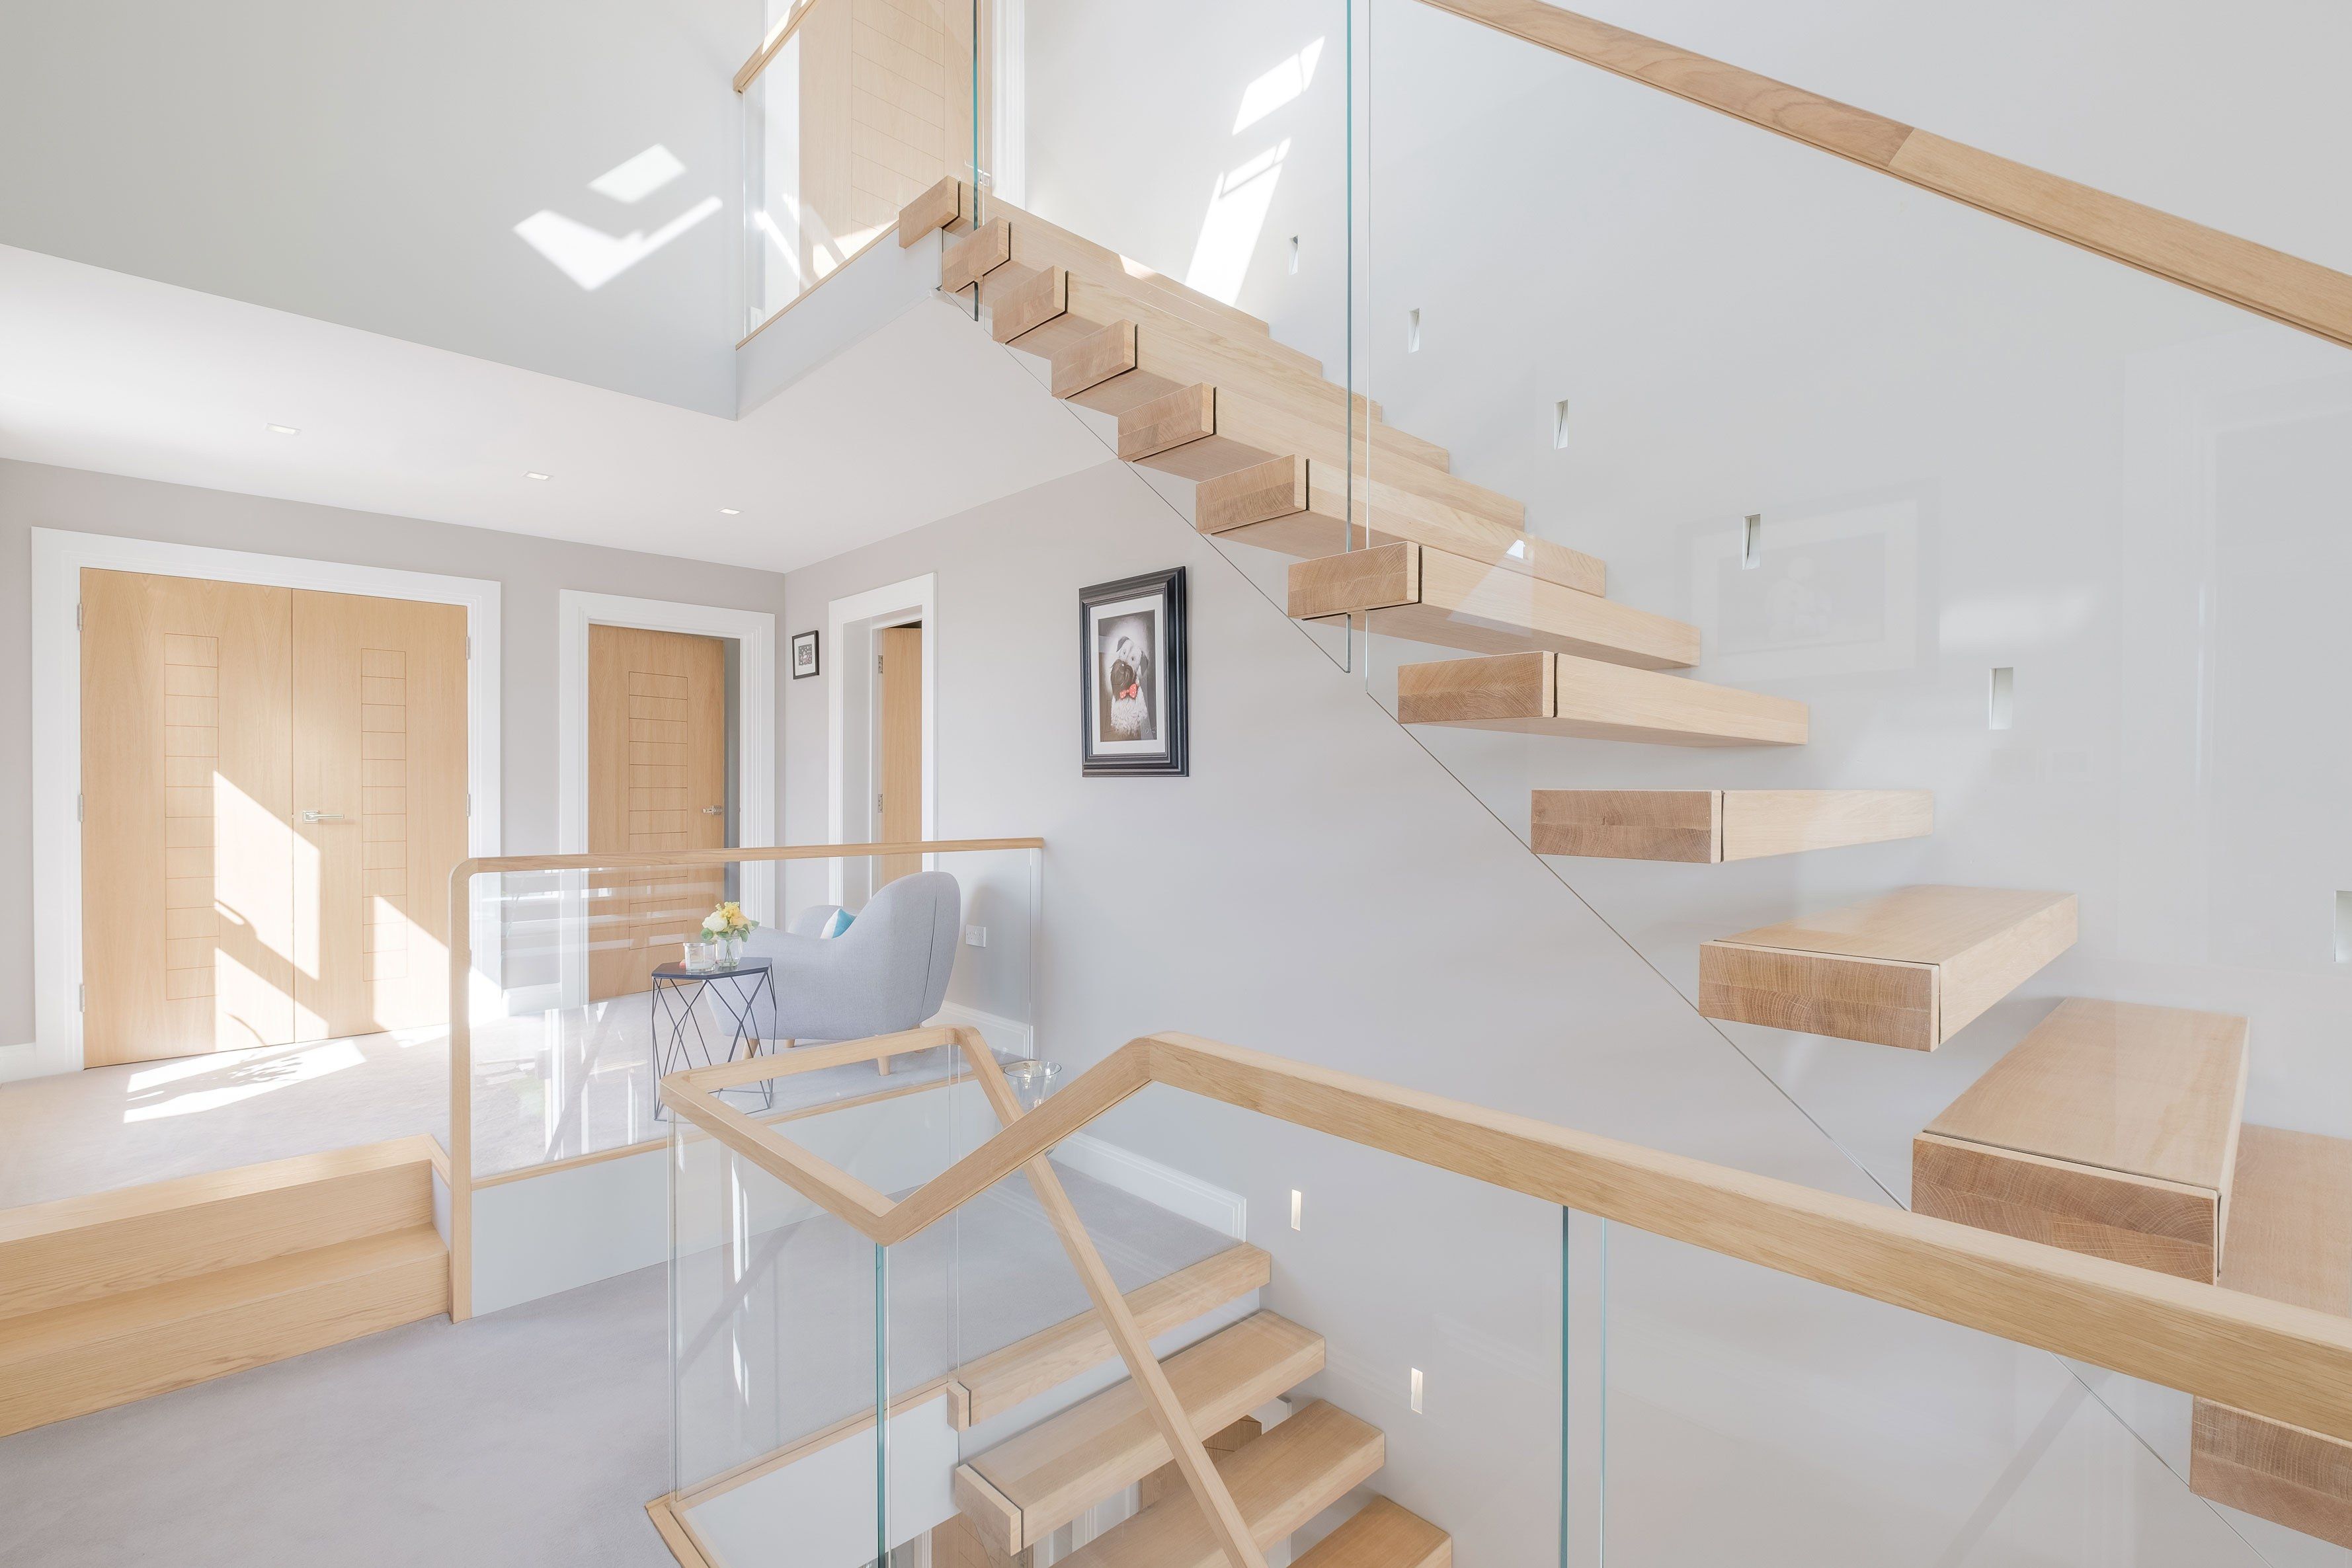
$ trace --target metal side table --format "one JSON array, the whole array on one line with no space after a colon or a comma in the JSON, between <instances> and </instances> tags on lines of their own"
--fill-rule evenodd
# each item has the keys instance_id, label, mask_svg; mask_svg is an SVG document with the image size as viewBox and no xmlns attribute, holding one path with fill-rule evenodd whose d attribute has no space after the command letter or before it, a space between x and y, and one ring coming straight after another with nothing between
<instances>
[{"instance_id":1,"label":"metal side table","mask_svg":"<svg viewBox=\"0 0 2352 1568\"><path fill-rule=\"evenodd\" d=\"M758 1054L761 1041L756 1024L756 1005L763 992L773 1012L777 999L769 960L750 958L727 968L692 969L678 962L667 962L652 969L648 1019L658 1061L656 1079L686 1067L716 1065L720 1061ZM706 1033L698 1003L707 995L730 1024L723 1055L713 1055L712 1040ZM764 1106L772 1109L774 1092L772 1079L761 1083ZM656 1093L655 1109L657 1119L667 1115Z\"/></svg>"}]
</instances>

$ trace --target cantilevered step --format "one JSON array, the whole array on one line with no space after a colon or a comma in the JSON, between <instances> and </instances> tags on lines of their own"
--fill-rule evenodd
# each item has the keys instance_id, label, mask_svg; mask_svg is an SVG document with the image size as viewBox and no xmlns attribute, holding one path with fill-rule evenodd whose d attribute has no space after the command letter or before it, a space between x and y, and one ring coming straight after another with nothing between
<instances>
[{"instance_id":1,"label":"cantilevered step","mask_svg":"<svg viewBox=\"0 0 2352 1568\"><path fill-rule=\"evenodd\" d=\"M288 1254L0 1321L0 1435L98 1410L428 1317L447 1311L447 1254L436 1229L430 1224Z\"/></svg>"},{"instance_id":2,"label":"cantilevered step","mask_svg":"<svg viewBox=\"0 0 2352 1568\"><path fill-rule=\"evenodd\" d=\"M976 1457L955 1471L954 1494L958 1507L993 1547L1008 1554L1023 1551L1097 1502L1141 1479L1171 1458L1170 1451L1139 1390L1129 1381L1118 1384ZM1325 1359L1322 1338L1270 1312L1261 1312L1170 1357L1162 1365L1195 1430L1218 1431L1320 1371Z\"/></svg>"},{"instance_id":3,"label":"cantilevered step","mask_svg":"<svg viewBox=\"0 0 2352 1568\"><path fill-rule=\"evenodd\" d=\"M1915 1138L1912 1206L1916 1211L2210 1283L2215 1281L2237 1155L2248 1061L2246 1020L2224 1014L2074 998L2064 1001Z\"/></svg>"},{"instance_id":4,"label":"cantilevered step","mask_svg":"<svg viewBox=\"0 0 2352 1568\"><path fill-rule=\"evenodd\" d=\"M1703 684L1685 677L1546 651L1404 665L1399 669L1399 721L1409 724L1435 724L1564 737L1693 746L1802 745L1808 737L1808 709L1796 700Z\"/></svg>"},{"instance_id":5,"label":"cantilevered step","mask_svg":"<svg viewBox=\"0 0 2352 1568\"><path fill-rule=\"evenodd\" d=\"M2226 1288L2341 1316L2352 1316L2352 1141L2250 1124L2241 1130L2234 1178L2226 1209L2226 1239L2219 1282ZM2352 1444L2199 1398L2193 1405L2189 1485L2196 1493L2346 1548L2352 1548Z\"/></svg>"},{"instance_id":6,"label":"cantilevered step","mask_svg":"<svg viewBox=\"0 0 2352 1568\"><path fill-rule=\"evenodd\" d=\"M1539 854L1713 863L1923 836L1932 831L1932 794L1924 790L1660 790L1580 789L1532 792L1530 847Z\"/></svg>"},{"instance_id":7,"label":"cantilevered step","mask_svg":"<svg viewBox=\"0 0 2352 1568\"><path fill-rule=\"evenodd\" d=\"M1288 572L1288 614L1298 620L1351 615L1377 632L1419 643L1497 654L1538 648L1649 670L1688 667L1699 659L1700 634L1695 626L1532 577L1407 541L1297 562Z\"/></svg>"},{"instance_id":8,"label":"cantilevered step","mask_svg":"<svg viewBox=\"0 0 2352 1568\"><path fill-rule=\"evenodd\" d=\"M1377 1472L1384 1461L1384 1441L1380 1430L1326 1402L1316 1401L1230 1455L1219 1457L1217 1467L1255 1540L1262 1549L1282 1540ZM1188 1489L1167 1497L1059 1561L1066 1568L1219 1568L1224 1560Z\"/></svg>"},{"instance_id":9,"label":"cantilevered step","mask_svg":"<svg viewBox=\"0 0 2352 1568\"><path fill-rule=\"evenodd\" d=\"M1389 1499L1377 1496L1307 1553L1294 1560L1293 1568L1452 1568L1451 1538L1446 1532Z\"/></svg>"},{"instance_id":10,"label":"cantilevered step","mask_svg":"<svg viewBox=\"0 0 2352 1568\"><path fill-rule=\"evenodd\" d=\"M1250 529L1245 541L1308 555L1347 549L1347 517L1372 524L1374 542L1404 538L1599 594L1606 588L1601 563L1587 555L1525 535L1522 504L1452 475L1444 449L1387 424L1369 401L1323 379L1317 362L1265 337L1265 326L993 199L990 221L950 245L942 260L942 287L955 292L977 287L1000 340L1051 360L1053 392L1121 420L1121 447L1135 460L1213 486L1273 462L1297 463L1297 506L1286 506L1278 491L1245 479L1239 493L1202 497L1198 515L1204 532ZM1203 414L1180 425L1137 408L1184 392ZM901 214L919 227L950 209L928 196Z\"/></svg>"},{"instance_id":11,"label":"cantilevered step","mask_svg":"<svg viewBox=\"0 0 2352 1568\"><path fill-rule=\"evenodd\" d=\"M1932 1051L2074 942L2077 902L2072 894L1927 885L1908 887L1859 904L1755 929L1701 945L1698 1010L1707 1017Z\"/></svg>"},{"instance_id":12,"label":"cantilevered step","mask_svg":"<svg viewBox=\"0 0 2352 1568\"><path fill-rule=\"evenodd\" d=\"M950 1427L961 1430L1001 1414L1095 1367L1115 1360L1118 1354L1098 1317L1089 1311L959 1367L946 1387ZM1262 1249L1242 1243L1127 1293L1127 1304L1147 1339L1169 1333L1265 1286L1270 1281L1270 1258Z\"/></svg>"}]
</instances>

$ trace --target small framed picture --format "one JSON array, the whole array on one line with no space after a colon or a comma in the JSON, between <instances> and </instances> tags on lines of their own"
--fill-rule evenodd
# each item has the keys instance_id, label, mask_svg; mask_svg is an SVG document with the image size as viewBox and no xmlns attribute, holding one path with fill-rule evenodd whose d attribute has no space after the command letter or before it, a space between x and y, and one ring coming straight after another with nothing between
<instances>
[{"instance_id":1,"label":"small framed picture","mask_svg":"<svg viewBox=\"0 0 2352 1568\"><path fill-rule=\"evenodd\" d=\"M1187 630L1184 569L1179 568L1083 589L1080 593L1082 773L1087 776L1184 775L1188 772Z\"/></svg>"},{"instance_id":2,"label":"small framed picture","mask_svg":"<svg viewBox=\"0 0 2352 1568\"><path fill-rule=\"evenodd\" d=\"M792 679L812 678L819 674L819 632L812 630L793 636L790 642Z\"/></svg>"}]
</instances>

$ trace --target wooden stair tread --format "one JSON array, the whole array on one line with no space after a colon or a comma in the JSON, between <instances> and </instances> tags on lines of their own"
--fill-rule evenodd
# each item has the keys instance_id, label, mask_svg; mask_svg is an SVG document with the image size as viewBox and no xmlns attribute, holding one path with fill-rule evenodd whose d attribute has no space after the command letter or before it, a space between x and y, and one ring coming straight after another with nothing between
<instances>
[{"instance_id":1,"label":"wooden stair tread","mask_svg":"<svg viewBox=\"0 0 2352 1568\"><path fill-rule=\"evenodd\" d=\"M957 1503L997 1549L1013 1554L1034 1543L1103 1498L1143 1479L1171 1457L1140 1391L1130 1378L1102 1391L971 1458L957 1471ZM1195 1430L1217 1432L1314 1375L1324 1364L1322 1337L1271 1312L1260 1312L1168 1357L1161 1364ZM986 1487L966 1487L967 1471Z\"/></svg>"},{"instance_id":2,"label":"wooden stair tread","mask_svg":"<svg viewBox=\"0 0 2352 1568\"><path fill-rule=\"evenodd\" d=\"M2066 999L1925 1128L1928 1134L2220 1191L2231 1182L2247 1071L2247 1023L2242 1017L2091 998Z\"/></svg>"},{"instance_id":3,"label":"wooden stair tread","mask_svg":"<svg viewBox=\"0 0 2352 1568\"><path fill-rule=\"evenodd\" d=\"M950 1426L960 1429L987 1420L1118 1355L1099 1318L1088 1311L959 1367L949 1384ZM1271 1257L1263 1249L1244 1242L1127 1293L1127 1303L1147 1340L1165 1333L1269 1284Z\"/></svg>"},{"instance_id":4,"label":"wooden stair tread","mask_svg":"<svg viewBox=\"0 0 2352 1568\"><path fill-rule=\"evenodd\" d=\"M2241 1129L2220 1281L2224 1287L2344 1316L2352 1316L2352 1141L2247 1124ZM2193 1402L2189 1483L2195 1493L2345 1547L2352 1547L2352 1445L2200 1398Z\"/></svg>"},{"instance_id":5,"label":"wooden stair tread","mask_svg":"<svg viewBox=\"0 0 2352 1568\"><path fill-rule=\"evenodd\" d=\"M1452 1568L1451 1538L1445 1531L1385 1497L1376 1497L1303 1555L1294 1559L1293 1568Z\"/></svg>"},{"instance_id":6,"label":"wooden stair tread","mask_svg":"<svg viewBox=\"0 0 2352 1568\"><path fill-rule=\"evenodd\" d=\"M39 1312L341 1241L431 1222L432 1170L439 1150L430 1136L419 1135L0 1210L0 1318Z\"/></svg>"},{"instance_id":7,"label":"wooden stair tread","mask_svg":"<svg viewBox=\"0 0 2352 1568\"><path fill-rule=\"evenodd\" d=\"M447 1312L447 1255L438 1234L428 1225L308 1250L0 1322L0 1435L129 1402Z\"/></svg>"},{"instance_id":8,"label":"wooden stair tread","mask_svg":"<svg viewBox=\"0 0 2352 1568\"><path fill-rule=\"evenodd\" d=\"M1914 1139L1912 1207L1919 1212L2206 1282L2215 1280L2233 1175L2248 1061L2245 1019L2223 1015L2085 998L2064 1001Z\"/></svg>"},{"instance_id":9,"label":"wooden stair tread","mask_svg":"<svg viewBox=\"0 0 2352 1568\"><path fill-rule=\"evenodd\" d=\"M1412 542L1397 542L1298 562L1288 572L1288 614L1297 619L1356 616L1376 632L1431 644L1496 654L1538 648L1645 669L1685 668L1698 662L1701 636L1695 626L1528 575Z\"/></svg>"},{"instance_id":10,"label":"wooden stair tread","mask_svg":"<svg viewBox=\"0 0 2352 1568\"><path fill-rule=\"evenodd\" d=\"M1919 1050L1934 1050L2073 944L2076 934L2076 900L2068 893L1916 885L1849 907L1758 928L1706 943L1701 947L1699 1011L1709 1017Z\"/></svg>"},{"instance_id":11,"label":"wooden stair tread","mask_svg":"<svg viewBox=\"0 0 2352 1568\"><path fill-rule=\"evenodd\" d=\"M2352 1318L2352 1140L2248 1124L2242 1126L2221 1282L2225 1288Z\"/></svg>"},{"instance_id":12,"label":"wooden stair tread","mask_svg":"<svg viewBox=\"0 0 2352 1568\"><path fill-rule=\"evenodd\" d=\"M1217 1456L1217 1468L1261 1549L1284 1538L1375 1474L1384 1461L1384 1439L1378 1429L1326 1402L1317 1400L1230 1455ZM1170 1495L1059 1561L1067 1568L1221 1568L1223 1560L1189 1490Z\"/></svg>"},{"instance_id":13,"label":"wooden stair tread","mask_svg":"<svg viewBox=\"0 0 2352 1568\"><path fill-rule=\"evenodd\" d=\"M1808 737L1808 708L1791 699L1712 685L1682 676L1543 651L1404 665L1398 670L1400 723L1436 724L1573 737L1697 746L1802 745Z\"/></svg>"},{"instance_id":14,"label":"wooden stair tread","mask_svg":"<svg viewBox=\"0 0 2352 1568\"><path fill-rule=\"evenodd\" d=\"M1531 792L1530 848L1541 854L1714 863L1925 836L1933 830L1933 795L1926 790L1571 789Z\"/></svg>"}]
</instances>

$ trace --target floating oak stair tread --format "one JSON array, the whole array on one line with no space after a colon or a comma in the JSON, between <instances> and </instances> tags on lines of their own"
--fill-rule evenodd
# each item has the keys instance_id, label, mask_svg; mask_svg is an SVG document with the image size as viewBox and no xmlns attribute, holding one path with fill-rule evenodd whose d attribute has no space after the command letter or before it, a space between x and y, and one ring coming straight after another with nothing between
<instances>
[{"instance_id":1,"label":"floating oak stair tread","mask_svg":"<svg viewBox=\"0 0 2352 1568\"><path fill-rule=\"evenodd\" d=\"M2247 1124L2241 1130L2227 1215L2220 1283L2225 1288L2341 1316L2352 1316L2352 1141ZM2200 1398L2193 1402L2189 1485L2199 1494L2343 1547L2352 1548L2352 1444Z\"/></svg>"},{"instance_id":2,"label":"floating oak stair tread","mask_svg":"<svg viewBox=\"0 0 2352 1568\"><path fill-rule=\"evenodd\" d=\"M896 229L898 245L903 249L910 246L926 235L940 229L954 229L962 225L967 212L968 185L951 175L941 180L906 204L899 212Z\"/></svg>"},{"instance_id":3,"label":"floating oak stair tread","mask_svg":"<svg viewBox=\"0 0 2352 1568\"><path fill-rule=\"evenodd\" d=\"M0 1435L140 1399L446 1312L448 1255L430 1224L283 1255L0 1322Z\"/></svg>"},{"instance_id":4,"label":"floating oak stair tread","mask_svg":"<svg viewBox=\"0 0 2352 1568\"><path fill-rule=\"evenodd\" d=\"M1238 335L1146 285L1121 258L996 202L990 223L961 241L943 261L942 287L959 290L979 281L982 303L1015 313L999 335L1053 361L1055 392L1113 415L1195 384L1214 385L1224 399L1218 425L1135 459L1200 482L1221 478L1279 457L1312 462L1333 472L1316 475L1309 498L1289 511L1204 528L1252 528L1248 541L1304 555L1346 549L1347 467L1368 443L1373 469L1355 485L1354 511L1396 524L1374 538L1410 538L1598 594L1606 587L1600 563L1584 554L1526 536L1522 503L1454 476L1445 449L1366 414L1377 406L1321 378L1319 364L1257 333ZM1040 312L1038 296L1055 296L1050 311ZM1279 531L1261 526L1288 520Z\"/></svg>"},{"instance_id":5,"label":"floating oak stair tread","mask_svg":"<svg viewBox=\"0 0 2352 1568\"><path fill-rule=\"evenodd\" d=\"M1695 746L1802 745L1808 737L1808 707L1796 700L1704 684L1685 677L1541 651L1403 665L1399 670L1399 721L1574 737Z\"/></svg>"},{"instance_id":6,"label":"floating oak stair tread","mask_svg":"<svg viewBox=\"0 0 2352 1568\"><path fill-rule=\"evenodd\" d=\"M1538 648L1649 670L1689 667L1700 657L1700 633L1689 624L1529 576L1410 542L1399 542L1294 563L1288 572L1288 614L1299 620L1347 615L1363 622L1370 631L1419 643L1497 654Z\"/></svg>"},{"instance_id":7,"label":"floating oak stair tread","mask_svg":"<svg viewBox=\"0 0 2352 1568\"><path fill-rule=\"evenodd\" d=\"M1318 558L1369 545L1413 542L1597 596L1606 592L1606 565L1590 555L1412 493L1389 482L1384 465L1369 477L1359 475L1351 495L1345 465L1292 455L1270 459L1200 482L1195 492L1195 525L1202 532L1302 558Z\"/></svg>"},{"instance_id":8,"label":"floating oak stair tread","mask_svg":"<svg viewBox=\"0 0 2352 1568\"><path fill-rule=\"evenodd\" d=\"M1708 1017L1922 1051L1935 1049L2074 943L2077 902L2072 894L1934 885L1912 886L1851 906L1758 928L1701 945L1698 1010Z\"/></svg>"},{"instance_id":9,"label":"floating oak stair tread","mask_svg":"<svg viewBox=\"0 0 2352 1568\"><path fill-rule=\"evenodd\" d=\"M1099 1318L1090 1312L1081 1313L959 1367L948 1384L950 1422L959 1430L992 1417L1116 1357L1118 1353ZM1244 1242L1127 1293L1127 1303L1147 1340L1166 1333L1268 1285L1271 1257L1263 1249Z\"/></svg>"},{"instance_id":10,"label":"floating oak stair tread","mask_svg":"<svg viewBox=\"0 0 2352 1568\"><path fill-rule=\"evenodd\" d=\"M1097 1394L971 1458L955 1471L955 1501L990 1543L1008 1554L1024 1550L1100 1500L1142 1479L1171 1458L1139 1389L1129 1379ZM1195 1431L1220 1431L1319 1372L1325 1362L1323 1338L1270 1312L1260 1312L1167 1358L1161 1364Z\"/></svg>"},{"instance_id":11,"label":"floating oak stair tread","mask_svg":"<svg viewBox=\"0 0 2352 1568\"><path fill-rule=\"evenodd\" d=\"M1530 846L1538 854L1713 863L1925 836L1932 831L1932 793L1923 790L1749 790L1577 789L1532 791Z\"/></svg>"},{"instance_id":12,"label":"floating oak stair tread","mask_svg":"<svg viewBox=\"0 0 2352 1568\"><path fill-rule=\"evenodd\" d=\"M1325 1402L1316 1400L1234 1452L1216 1457L1216 1467L1261 1550L1287 1536L1376 1473L1384 1461L1384 1440L1379 1429ZM1222 1568L1223 1559L1188 1490L1160 1500L1060 1561L1064 1568Z\"/></svg>"},{"instance_id":13,"label":"floating oak stair tread","mask_svg":"<svg viewBox=\"0 0 2352 1568\"><path fill-rule=\"evenodd\" d=\"M432 1222L434 1143L419 1135L0 1210L0 1319L65 1306L291 1252Z\"/></svg>"},{"instance_id":14,"label":"floating oak stair tread","mask_svg":"<svg viewBox=\"0 0 2352 1568\"><path fill-rule=\"evenodd\" d=\"M1916 1211L2210 1283L2215 1281L2237 1151L2248 1061L2246 1021L2233 1016L2089 998L2066 999L1914 1139L1913 1207Z\"/></svg>"},{"instance_id":15,"label":"floating oak stair tread","mask_svg":"<svg viewBox=\"0 0 2352 1568\"><path fill-rule=\"evenodd\" d=\"M1385 1497L1376 1497L1293 1563L1293 1568L1452 1568L1451 1538L1444 1531Z\"/></svg>"}]
</instances>

